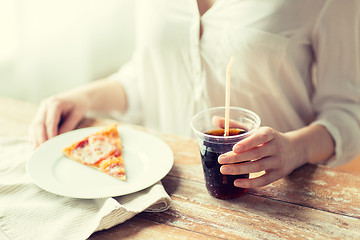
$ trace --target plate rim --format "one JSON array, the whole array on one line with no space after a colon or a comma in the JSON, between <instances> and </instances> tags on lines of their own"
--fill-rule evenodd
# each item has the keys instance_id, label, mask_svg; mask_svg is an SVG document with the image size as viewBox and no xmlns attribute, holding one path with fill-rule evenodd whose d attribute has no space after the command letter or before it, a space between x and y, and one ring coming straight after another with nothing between
<instances>
[{"instance_id":1,"label":"plate rim","mask_svg":"<svg viewBox=\"0 0 360 240\"><path fill-rule=\"evenodd\" d=\"M34 174L34 168L38 169L42 167L32 165L36 160L33 159L37 157L37 154L41 153L44 149L57 143L57 141L61 141L61 138L70 137L73 135L73 137L81 138L80 134L87 135L95 132L104 128L104 126L95 126L76 129L59 135L52 138L48 140L42 144L35 150L27 161L26 166L26 171L34 183L36 185L42 189L48 192L61 196L82 199L97 199L102 198L117 197L126 195L140 191L145 189L155 184L163 179L171 170L173 166L174 162L174 154L172 150L168 144L164 140L153 134L143 131L135 129L130 126L126 126L118 125L117 127L119 132L126 132L126 131L152 138L162 145L161 147L167 152L166 161L167 164L164 165L164 169L155 177L150 181L132 190L121 193L121 191L114 192L113 194L100 194L96 195L92 194L75 194L70 190L65 191L63 190L58 191L47 184L45 184L38 179ZM65 145L69 145L73 142L70 142ZM61 152L61 147L59 147L59 151ZM53 164L57 161L53 160ZM75 142L77 139L72 140Z\"/></svg>"}]
</instances>

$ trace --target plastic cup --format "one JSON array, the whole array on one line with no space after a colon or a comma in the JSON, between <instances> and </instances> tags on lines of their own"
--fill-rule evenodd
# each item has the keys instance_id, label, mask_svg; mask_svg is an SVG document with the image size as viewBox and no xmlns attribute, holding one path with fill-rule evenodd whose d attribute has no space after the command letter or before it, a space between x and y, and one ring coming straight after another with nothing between
<instances>
[{"instance_id":1,"label":"plastic cup","mask_svg":"<svg viewBox=\"0 0 360 240\"><path fill-rule=\"evenodd\" d=\"M224 136L222 127L214 125L214 120L216 117L225 119L225 107L217 107L213 108L207 109L195 115L191 122L191 126L198 140L200 151L204 175L206 183L206 187L210 195L219 199L232 199L242 196L246 193L247 189L241 188L234 186L234 180L241 178L249 178L249 174L235 175L225 175L221 174L220 169L221 166L218 162L218 157L222 154L231 151L234 144L251 135L260 125L260 117L255 113L247 109L235 107L230 107L230 129L239 128L245 130L245 132L237 135ZM211 135L215 132L218 133L222 131L222 135Z\"/></svg>"}]
</instances>

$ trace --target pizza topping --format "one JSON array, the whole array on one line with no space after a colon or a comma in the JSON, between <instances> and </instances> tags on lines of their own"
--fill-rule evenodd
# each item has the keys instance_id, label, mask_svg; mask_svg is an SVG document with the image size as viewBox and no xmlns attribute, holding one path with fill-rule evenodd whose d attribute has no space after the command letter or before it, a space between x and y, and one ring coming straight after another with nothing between
<instances>
[{"instance_id":1,"label":"pizza topping","mask_svg":"<svg viewBox=\"0 0 360 240\"><path fill-rule=\"evenodd\" d=\"M102 161L99 166L101 170L108 173L108 174L113 176L125 178L125 167L122 159L113 157L114 158L107 159Z\"/></svg>"},{"instance_id":2,"label":"pizza topping","mask_svg":"<svg viewBox=\"0 0 360 240\"><path fill-rule=\"evenodd\" d=\"M73 154L79 158L83 163L92 165L95 164L116 152L117 148L109 142L107 138L100 136L93 135L88 138L87 144L79 144L78 147L73 150L72 154Z\"/></svg>"},{"instance_id":3,"label":"pizza topping","mask_svg":"<svg viewBox=\"0 0 360 240\"><path fill-rule=\"evenodd\" d=\"M88 144L88 138L85 139L77 143L78 144L74 147L77 148L82 148L86 145Z\"/></svg>"},{"instance_id":4,"label":"pizza topping","mask_svg":"<svg viewBox=\"0 0 360 240\"><path fill-rule=\"evenodd\" d=\"M90 166L107 174L114 177L126 181L126 173L125 166L124 162L122 158L122 141L117 129L117 125L114 124L84 138L80 141L76 142L69 146L63 149L63 153L70 158L83 164Z\"/></svg>"},{"instance_id":5,"label":"pizza topping","mask_svg":"<svg viewBox=\"0 0 360 240\"><path fill-rule=\"evenodd\" d=\"M116 163L118 164L113 164L106 168L105 171L109 173L111 175L116 176L123 175L124 173L124 168L123 164L122 164Z\"/></svg>"}]
</instances>

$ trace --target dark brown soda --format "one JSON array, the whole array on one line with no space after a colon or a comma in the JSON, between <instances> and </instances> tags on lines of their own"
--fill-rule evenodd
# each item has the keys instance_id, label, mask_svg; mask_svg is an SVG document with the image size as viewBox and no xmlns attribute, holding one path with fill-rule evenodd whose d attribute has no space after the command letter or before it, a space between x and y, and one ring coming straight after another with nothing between
<instances>
[{"instance_id":1,"label":"dark brown soda","mask_svg":"<svg viewBox=\"0 0 360 240\"><path fill-rule=\"evenodd\" d=\"M235 187L233 182L237 179L242 178L249 178L249 174L235 175L225 175L221 174L220 169L221 166L218 162L218 157L223 154L232 150L234 143L227 143L225 139L219 140L215 143L213 139L212 142L207 141L205 137L203 144L200 147L201 156L205 179L206 183L206 187L210 195L216 198L223 199L233 199L242 196L246 193L247 189ZM215 136L224 136L224 129L217 129L206 132L205 134ZM244 129L233 128L229 130L229 135L232 136L242 134L246 132Z\"/></svg>"}]
</instances>

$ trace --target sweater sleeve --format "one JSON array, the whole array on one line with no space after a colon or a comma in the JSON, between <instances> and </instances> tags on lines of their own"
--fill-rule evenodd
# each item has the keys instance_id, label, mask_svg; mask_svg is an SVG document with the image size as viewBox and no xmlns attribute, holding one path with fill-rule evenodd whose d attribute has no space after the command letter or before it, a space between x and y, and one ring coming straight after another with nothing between
<instances>
[{"instance_id":1,"label":"sweater sleeve","mask_svg":"<svg viewBox=\"0 0 360 240\"><path fill-rule=\"evenodd\" d=\"M312 36L314 52L317 62L317 70L315 86L315 93L312 100L317 115L316 120L311 124L320 124L326 127L332 136L336 144L335 155L325 164L331 166L339 166L353 159L360 151L360 42L360 3L358 0L338 1L329 0L317 20Z\"/></svg>"},{"instance_id":2,"label":"sweater sleeve","mask_svg":"<svg viewBox=\"0 0 360 240\"><path fill-rule=\"evenodd\" d=\"M117 72L109 76L110 79L115 79L121 83L125 91L127 99L127 110L125 114L120 116L117 114L113 114L114 117L126 122L130 122L136 124L142 124L142 108L140 102L138 90L138 84L136 73L136 67L134 57L129 62L125 63Z\"/></svg>"}]
</instances>

